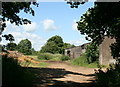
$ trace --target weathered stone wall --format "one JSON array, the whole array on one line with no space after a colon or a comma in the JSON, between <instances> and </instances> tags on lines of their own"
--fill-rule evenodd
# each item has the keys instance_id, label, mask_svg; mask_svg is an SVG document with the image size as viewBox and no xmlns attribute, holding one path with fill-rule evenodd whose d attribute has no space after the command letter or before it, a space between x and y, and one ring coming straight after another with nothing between
<instances>
[{"instance_id":1,"label":"weathered stone wall","mask_svg":"<svg viewBox=\"0 0 120 87\"><path fill-rule=\"evenodd\" d=\"M100 43L99 50L99 61L100 65L108 65L112 63L115 63L116 62L114 58L113 60L113 56L112 58L111 53L110 45L115 42L115 39L110 39L112 38L105 37L105 38L101 44ZM71 58L75 58L81 56L81 54L85 52L88 44L89 44L88 42L87 44L83 44L83 45L70 48L65 49L65 54L66 56L70 56Z\"/></svg>"},{"instance_id":2,"label":"weathered stone wall","mask_svg":"<svg viewBox=\"0 0 120 87\"><path fill-rule=\"evenodd\" d=\"M99 50L99 63L102 65L108 65L113 62L115 62L115 61L111 55L111 52L110 45L115 42L115 39L110 39L112 38L105 37L105 38L101 44L100 43Z\"/></svg>"},{"instance_id":3,"label":"weathered stone wall","mask_svg":"<svg viewBox=\"0 0 120 87\"><path fill-rule=\"evenodd\" d=\"M79 56L80 56L81 52L80 54L81 50L81 49L78 45L78 47L76 47L65 49L65 54L66 56L70 56L71 58L75 58Z\"/></svg>"}]
</instances>

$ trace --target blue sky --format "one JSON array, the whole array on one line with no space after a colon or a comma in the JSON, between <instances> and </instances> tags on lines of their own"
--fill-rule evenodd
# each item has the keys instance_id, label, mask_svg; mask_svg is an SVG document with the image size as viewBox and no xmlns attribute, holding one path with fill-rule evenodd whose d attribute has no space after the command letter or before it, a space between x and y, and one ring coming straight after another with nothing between
<instances>
[{"instance_id":1,"label":"blue sky","mask_svg":"<svg viewBox=\"0 0 120 87\"><path fill-rule=\"evenodd\" d=\"M32 16L28 14L26 14L22 12L19 14L21 17L30 19L32 22L32 24L20 26L17 26L13 24L11 25L8 20L7 23L7 27L5 31L2 33L12 33L15 38L15 42L18 43L23 39L27 38L28 39L32 42L33 45L32 45L35 50L40 50L40 49L46 42L49 38L53 36L58 35L62 37L64 42L73 44L77 46L83 44L89 42L85 40L85 36L80 34L76 27L77 26L76 21L79 21L82 14L86 12L88 9L89 8L94 6L94 3L92 2L85 3L84 5L79 6L79 8L70 8L70 5L65 2L39 2L39 7L32 6L35 12L35 16ZM3 40L2 43L7 43L7 42Z\"/></svg>"}]
</instances>

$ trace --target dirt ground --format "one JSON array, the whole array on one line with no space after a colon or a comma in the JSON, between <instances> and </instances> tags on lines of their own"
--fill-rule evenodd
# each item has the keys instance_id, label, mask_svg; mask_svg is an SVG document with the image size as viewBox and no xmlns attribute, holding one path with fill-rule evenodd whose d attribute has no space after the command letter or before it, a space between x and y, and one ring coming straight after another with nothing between
<instances>
[{"instance_id":1,"label":"dirt ground","mask_svg":"<svg viewBox=\"0 0 120 87\"><path fill-rule=\"evenodd\" d=\"M46 62L49 64L51 64L46 68L42 68L36 67L38 68L29 67L29 68L37 77L37 79L33 82L34 86L35 87L96 87L95 80L94 68L90 68L75 66L73 66L67 63L63 62L47 61L43 61Z\"/></svg>"}]
</instances>

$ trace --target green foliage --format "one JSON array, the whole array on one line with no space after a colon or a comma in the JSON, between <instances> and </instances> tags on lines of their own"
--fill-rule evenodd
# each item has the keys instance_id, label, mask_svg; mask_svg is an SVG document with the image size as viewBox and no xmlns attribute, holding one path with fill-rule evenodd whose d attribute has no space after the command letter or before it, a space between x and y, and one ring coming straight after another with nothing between
<instances>
[{"instance_id":1,"label":"green foliage","mask_svg":"<svg viewBox=\"0 0 120 87\"><path fill-rule=\"evenodd\" d=\"M60 60L63 61L71 60L70 59L70 57L68 56L62 55L64 56L61 56Z\"/></svg>"},{"instance_id":2,"label":"green foliage","mask_svg":"<svg viewBox=\"0 0 120 87\"><path fill-rule=\"evenodd\" d=\"M13 36L10 34L6 35L1 36L4 37L5 37L6 40L10 41L11 44L14 40L15 40Z\"/></svg>"},{"instance_id":3,"label":"green foliage","mask_svg":"<svg viewBox=\"0 0 120 87\"><path fill-rule=\"evenodd\" d=\"M36 49L32 48L31 51L32 56L33 55L37 55L38 53L39 52L34 50Z\"/></svg>"},{"instance_id":4,"label":"green foliage","mask_svg":"<svg viewBox=\"0 0 120 87\"><path fill-rule=\"evenodd\" d=\"M95 42L91 42L93 43L90 43L90 45L87 45L87 48L85 53L88 61L88 63L92 63L96 61L98 61L99 56L99 52L98 45L97 47Z\"/></svg>"},{"instance_id":5,"label":"green foliage","mask_svg":"<svg viewBox=\"0 0 120 87\"><path fill-rule=\"evenodd\" d=\"M112 36L118 33L118 30L116 30L112 27L117 24L119 25L119 21L118 21L119 19L117 18L120 18L120 13L118 11L120 8L120 3L96 3L94 7L89 9L85 14L84 13L82 17L81 15L81 19L78 23L78 30L82 33L80 34L84 34L89 35L87 36L91 38L95 41L96 39L98 43L100 41L101 43L101 39L105 36L103 35ZM118 28L118 26L115 27Z\"/></svg>"},{"instance_id":6,"label":"green foliage","mask_svg":"<svg viewBox=\"0 0 120 87\"><path fill-rule=\"evenodd\" d=\"M79 8L77 7L81 4L83 4L87 1L85 0L81 0L73 1L75 0L71 1L73 0L67 0L67 4L70 4L70 7L73 8Z\"/></svg>"},{"instance_id":7,"label":"green foliage","mask_svg":"<svg viewBox=\"0 0 120 87\"><path fill-rule=\"evenodd\" d=\"M72 45L68 43L64 43L64 48L76 47L74 46L76 45Z\"/></svg>"},{"instance_id":8,"label":"green foliage","mask_svg":"<svg viewBox=\"0 0 120 87\"><path fill-rule=\"evenodd\" d=\"M48 52L49 53L53 53L53 54L57 53L61 53L59 54L63 53L63 48L62 50L63 45L63 41L61 37L56 35L57 36L54 36L49 39L48 40L46 44L45 43L45 47L44 45L41 50L40 51L40 52L47 53Z\"/></svg>"},{"instance_id":9,"label":"green foliage","mask_svg":"<svg viewBox=\"0 0 120 87\"><path fill-rule=\"evenodd\" d=\"M79 57L72 60L72 63L75 65L81 65L88 64L88 62L87 58L85 54L83 54L83 55Z\"/></svg>"},{"instance_id":10,"label":"green foliage","mask_svg":"<svg viewBox=\"0 0 120 87\"><path fill-rule=\"evenodd\" d=\"M116 39L116 43L110 47L112 47L112 56L113 54L114 58L120 56L120 49L118 49L120 45L120 33L119 35L120 29L119 30L120 24L120 11L119 13L120 7L120 2L116 3L98 3L96 2L94 7L89 9L84 15L83 13L83 15L78 23L78 27L77 25L78 30L82 33L81 34L87 35L86 39L90 40L91 38L93 42L97 42L97 44L100 44L104 38L106 36L111 37ZM89 37L90 39L87 38Z\"/></svg>"},{"instance_id":11,"label":"green foliage","mask_svg":"<svg viewBox=\"0 0 120 87\"><path fill-rule=\"evenodd\" d=\"M21 11L25 11L24 12L32 15L33 17L35 15L34 11L31 6L32 5L37 6L38 8L38 3L34 2L30 1L32 2L1 2L2 8L1 7L2 11L2 16L1 14L2 18L2 24L1 22L2 27L1 25L2 28L0 28L0 36L4 30L4 29L6 26L6 21L11 21L9 22L14 23L19 26L19 25L28 24L29 23L30 25L31 21L27 19L25 19L20 17L19 14ZM7 41L8 39L10 42L14 40L13 36L10 34L6 35L3 35L3 37L5 37ZM0 42L2 40L1 36L0 38Z\"/></svg>"},{"instance_id":12,"label":"green foliage","mask_svg":"<svg viewBox=\"0 0 120 87\"><path fill-rule=\"evenodd\" d=\"M70 57L60 54L56 54L46 53L39 53L38 55L38 59L42 60L46 60L59 61L65 61L70 60Z\"/></svg>"},{"instance_id":13,"label":"green foliage","mask_svg":"<svg viewBox=\"0 0 120 87\"><path fill-rule=\"evenodd\" d=\"M39 53L38 55L38 59L43 60L49 60L53 58L53 55L49 53Z\"/></svg>"},{"instance_id":14,"label":"green foliage","mask_svg":"<svg viewBox=\"0 0 120 87\"><path fill-rule=\"evenodd\" d=\"M8 43L6 46L7 51L8 50L12 50L11 51L17 50L17 44L15 43Z\"/></svg>"},{"instance_id":15,"label":"green foliage","mask_svg":"<svg viewBox=\"0 0 120 87\"><path fill-rule=\"evenodd\" d=\"M39 65L39 67L43 67L44 68L48 66L50 64L43 62L42 61Z\"/></svg>"},{"instance_id":16,"label":"green foliage","mask_svg":"<svg viewBox=\"0 0 120 87\"><path fill-rule=\"evenodd\" d=\"M100 69L96 71L97 81L98 87L103 87L101 86L108 87L120 87L120 66L116 65L115 67L111 66L109 69L108 68L106 72Z\"/></svg>"},{"instance_id":17,"label":"green foliage","mask_svg":"<svg viewBox=\"0 0 120 87\"><path fill-rule=\"evenodd\" d=\"M88 62L86 54L83 54L83 55L79 57L72 60L71 61L72 64L74 65L87 67L92 68L97 68L98 67L98 63L96 62L90 63L89 65L89 62Z\"/></svg>"},{"instance_id":18,"label":"green foliage","mask_svg":"<svg viewBox=\"0 0 120 87\"><path fill-rule=\"evenodd\" d=\"M47 40L49 41L46 42L53 42L55 43L60 47L64 46L63 45L63 40L60 36L56 35L57 36L54 36Z\"/></svg>"},{"instance_id":19,"label":"green foliage","mask_svg":"<svg viewBox=\"0 0 120 87\"><path fill-rule=\"evenodd\" d=\"M18 45L18 47L17 47L19 52L21 52L26 55L32 54L31 53L31 49L32 45L30 41L27 39L23 40L21 40Z\"/></svg>"},{"instance_id":20,"label":"green foliage","mask_svg":"<svg viewBox=\"0 0 120 87\"><path fill-rule=\"evenodd\" d=\"M61 61L62 54L53 54L53 58L50 60L57 61Z\"/></svg>"},{"instance_id":21,"label":"green foliage","mask_svg":"<svg viewBox=\"0 0 120 87\"><path fill-rule=\"evenodd\" d=\"M45 62L41 62L37 64L35 63L31 63L30 62L29 67L35 67L46 68L48 65L49 67L49 64ZM38 61L39 61L39 60L38 59Z\"/></svg>"},{"instance_id":22,"label":"green foliage","mask_svg":"<svg viewBox=\"0 0 120 87\"><path fill-rule=\"evenodd\" d=\"M2 85L6 87L12 87L10 86L15 87L29 86L30 87L32 84L31 85L33 78L34 75L32 74L27 70L19 65L17 60L13 59L14 58L9 58L6 56L2 56L2 70L3 82L2 80L3 84Z\"/></svg>"},{"instance_id":23,"label":"green foliage","mask_svg":"<svg viewBox=\"0 0 120 87\"><path fill-rule=\"evenodd\" d=\"M61 53L61 51L60 47L58 47L56 43L52 42L48 42L44 45L46 46L43 46L41 50L40 51L40 52L45 53L53 53L53 54L57 53Z\"/></svg>"},{"instance_id":24,"label":"green foliage","mask_svg":"<svg viewBox=\"0 0 120 87\"><path fill-rule=\"evenodd\" d=\"M30 20L21 18L19 17L18 12L19 14L22 9L25 13L28 13L32 15L33 17L34 15L34 11L31 7L32 4L38 7L38 3L34 2L2 2L2 13L3 21L5 22L7 20L11 22L11 23L15 23L16 25L20 25L24 24L31 23Z\"/></svg>"},{"instance_id":25,"label":"green foliage","mask_svg":"<svg viewBox=\"0 0 120 87\"><path fill-rule=\"evenodd\" d=\"M66 48L73 47L75 46L68 43L64 43L62 38L61 37L56 35L57 36L54 36L49 39L48 40L46 44L44 45L40 51L40 52L45 53L49 53L56 54L57 53L64 54L64 49Z\"/></svg>"}]
</instances>

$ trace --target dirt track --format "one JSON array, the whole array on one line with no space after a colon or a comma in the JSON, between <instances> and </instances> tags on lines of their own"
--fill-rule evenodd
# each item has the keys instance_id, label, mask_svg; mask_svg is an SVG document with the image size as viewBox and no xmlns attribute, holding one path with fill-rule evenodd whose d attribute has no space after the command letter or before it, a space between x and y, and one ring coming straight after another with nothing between
<instances>
[{"instance_id":1,"label":"dirt track","mask_svg":"<svg viewBox=\"0 0 120 87\"><path fill-rule=\"evenodd\" d=\"M36 73L37 78L34 82L34 86L39 87L95 87L95 83L94 80L95 82L94 70L93 68L89 68L83 67L73 66L66 63L60 62L44 61L45 62L49 63L50 65L46 68L29 68L34 70L31 70L35 72L33 73Z\"/></svg>"}]
</instances>

